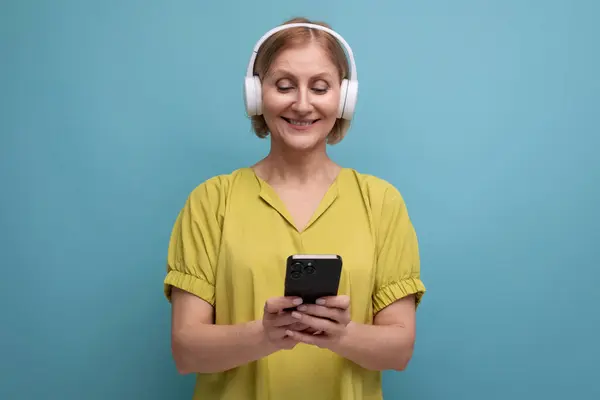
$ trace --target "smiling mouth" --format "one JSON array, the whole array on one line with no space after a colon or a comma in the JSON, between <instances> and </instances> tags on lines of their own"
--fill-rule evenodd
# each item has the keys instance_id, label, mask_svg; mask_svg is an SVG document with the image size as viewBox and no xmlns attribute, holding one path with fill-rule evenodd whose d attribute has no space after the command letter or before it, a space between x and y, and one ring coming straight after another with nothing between
<instances>
[{"instance_id":1,"label":"smiling mouth","mask_svg":"<svg viewBox=\"0 0 600 400\"><path fill-rule=\"evenodd\" d=\"M284 119L287 122L292 125L299 126L309 126L313 124L318 121L319 121L319 119L311 120L296 120L288 118L282 117L280 118Z\"/></svg>"}]
</instances>

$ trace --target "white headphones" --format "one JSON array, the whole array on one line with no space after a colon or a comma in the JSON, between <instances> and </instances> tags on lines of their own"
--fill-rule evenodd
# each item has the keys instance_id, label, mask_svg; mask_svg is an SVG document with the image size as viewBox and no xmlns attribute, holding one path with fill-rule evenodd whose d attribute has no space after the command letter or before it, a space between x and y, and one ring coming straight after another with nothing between
<instances>
[{"instance_id":1,"label":"white headphones","mask_svg":"<svg viewBox=\"0 0 600 400\"><path fill-rule=\"evenodd\" d=\"M255 46L248 67L244 87L244 95L245 105L248 116L262 115L262 91L260 78L254 74L254 66L258 51L263 42L273 34L282 30L297 27L307 27L327 32L336 38L344 47L347 53L350 65L350 74L349 79L343 79L341 84L340 99L337 117L348 120L352 119L357 101L358 89L358 84L355 63L352 50L348 44L341 35L330 29L319 25L307 23L292 23L279 26L272 29L262 36Z\"/></svg>"}]
</instances>

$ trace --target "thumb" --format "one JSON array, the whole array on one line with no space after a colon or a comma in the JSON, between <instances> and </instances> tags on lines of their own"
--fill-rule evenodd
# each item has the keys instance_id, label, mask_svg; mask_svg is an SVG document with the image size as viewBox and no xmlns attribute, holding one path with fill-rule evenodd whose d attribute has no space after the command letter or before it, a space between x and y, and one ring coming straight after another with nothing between
<instances>
[{"instance_id":1,"label":"thumb","mask_svg":"<svg viewBox=\"0 0 600 400\"><path fill-rule=\"evenodd\" d=\"M296 306L302 303L302 299L298 298L290 297L274 297L270 298L265 302L264 311L267 314L277 314L281 311L287 308L291 308Z\"/></svg>"}]
</instances>

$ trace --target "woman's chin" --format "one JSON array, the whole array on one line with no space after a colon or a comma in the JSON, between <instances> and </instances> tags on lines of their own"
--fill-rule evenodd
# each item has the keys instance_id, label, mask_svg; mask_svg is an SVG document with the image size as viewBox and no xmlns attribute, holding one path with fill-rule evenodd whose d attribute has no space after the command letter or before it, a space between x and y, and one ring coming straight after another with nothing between
<instances>
[{"instance_id":1,"label":"woman's chin","mask_svg":"<svg viewBox=\"0 0 600 400\"><path fill-rule=\"evenodd\" d=\"M285 132L280 137L285 147L298 151L304 151L311 150L319 146L325 142L325 137L324 137L318 133L311 133L305 132L298 134L299 133L289 132L291 133Z\"/></svg>"}]
</instances>

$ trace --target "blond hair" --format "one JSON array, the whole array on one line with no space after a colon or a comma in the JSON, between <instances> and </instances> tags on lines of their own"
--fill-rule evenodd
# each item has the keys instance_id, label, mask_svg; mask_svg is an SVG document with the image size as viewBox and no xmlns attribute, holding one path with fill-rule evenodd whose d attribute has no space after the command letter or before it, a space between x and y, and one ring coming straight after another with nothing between
<instances>
[{"instance_id":1,"label":"blond hair","mask_svg":"<svg viewBox=\"0 0 600 400\"><path fill-rule=\"evenodd\" d=\"M254 74L257 74L262 79L269 69L272 63L281 51L294 45L304 44L313 41L321 45L329 54L333 63L337 68L340 80L347 78L349 69L348 62L344 49L336 39L328 33L318 30L302 27L294 27L277 32L266 40L262 45L257 54L254 70ZM338 118L327 137L327 144L335 144L340 142L347 132L350 126L350 121ZM251 121L252 129L259 138L266 138L270 132L264 117L260 115L251 117ZM329 25L323 22L318 22L311 21L305 18L294 18L283 23L285 24L298 23L310 23L323 26L332 29Z\"/></svg>"}]
</instances>

